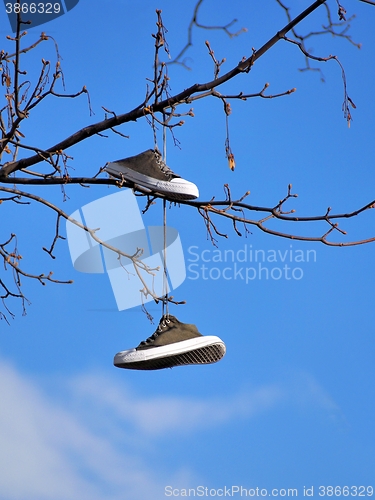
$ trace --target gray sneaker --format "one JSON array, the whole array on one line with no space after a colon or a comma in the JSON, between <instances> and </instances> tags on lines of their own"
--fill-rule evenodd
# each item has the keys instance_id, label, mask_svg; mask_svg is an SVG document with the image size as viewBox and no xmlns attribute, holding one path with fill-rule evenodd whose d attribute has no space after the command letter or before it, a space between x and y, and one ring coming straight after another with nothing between
<instances>
[{"instance_id":1,"label":"gray sneaker","mask_svg":"<svg viewBox=\"0 0 375 500\"><path fill-rule=\"evenodd\" d=\"M160 153L156 150L151 149L135 156L116 161L108 164L105 169L109 174L117 178L126 180L144 187L153 192L157 192L168 195L169 199L184 200L195 199L200 195L196 185L182 178L171 170L163 161Z\"/></svg>"},{"instance_id":2,"label":"gray sneaker","mask_svg":"<svg viewBox=\"0 0 375 500\"><path fill-rule=\"evenodd\" d=\"M146 340L141 342L137 348L132 349L120 352L114 357L114 366L122 368L141 370L154 370L184 365L209 364L217 362L224 356L226 349L224 342L218 336L204 336L199 333L195 325L182 323L172 315L168 315L161 318L159 325L155 333Z\"/></svg>"}]
</instances>

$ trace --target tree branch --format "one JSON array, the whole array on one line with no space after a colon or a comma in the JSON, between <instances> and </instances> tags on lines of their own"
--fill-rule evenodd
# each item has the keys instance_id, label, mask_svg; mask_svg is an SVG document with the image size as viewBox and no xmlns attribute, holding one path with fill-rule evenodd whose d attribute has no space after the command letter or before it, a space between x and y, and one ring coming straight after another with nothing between
<instances>
[{"instance_id":1,"label":"tree branch","mask_svg":"<svg viewBox=\"0 0 375 500\"><path fill-rule=\"evenodd\" d=\"M258 50L254 52L250 57L242 61L235 67L224 75L204 84L195 84L175 95L153 104L149 110L145 109L146 100L127 113L115 116L84 128L46 150L50 154L56 154L56 151L65 150L74 145L94 135L114 127L143 117L148 114L160 112L179 104L188 103L191 96L213 89L232 79L240 73L249 72L254 63L269 50L293 28L320 6L328 0L317 0L282 29ZM39 155L35 155L30 157L6 164L0 171L0 180L16 171L30 166L43 161Z\"/></svg>"}]
</instances>

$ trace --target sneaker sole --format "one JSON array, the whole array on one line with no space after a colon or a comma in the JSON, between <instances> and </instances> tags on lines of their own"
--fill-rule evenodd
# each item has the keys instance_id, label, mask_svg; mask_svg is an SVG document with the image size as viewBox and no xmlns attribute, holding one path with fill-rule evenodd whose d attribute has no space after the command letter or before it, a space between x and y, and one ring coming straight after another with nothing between
<instances>
[{"instance_id":1,"label":"sneaker sole","mask_svg":"<svg viewBox=\"0 0 375 500\"><path fill-rule=\"evenodd\" d=\"M143 186L153 191L168 195L170 198L183 200L196 199L200 195L196 185L184 179L175 178L170 181L163 181L139 173L129 168L112 163L110 163L105 169L109 174L120 179L124 178L125 179L136 184Z\"/></svg>"},{"instance_id":2,"label":"sneaker sole","mask_svg":"<svg viewBox=\"0 0 375 500\"><path fill-rule=\"evenodd\" d=\"M151 348L137 351L136 349L126 350L115 355L114 362L115 367L139 370L155 370L186 365L212 364L217 362L225 356L226 349L225 345L221 339L215 336L208 336L203 338L196 338L160 347Z\"/></svg>"}]
</instances>

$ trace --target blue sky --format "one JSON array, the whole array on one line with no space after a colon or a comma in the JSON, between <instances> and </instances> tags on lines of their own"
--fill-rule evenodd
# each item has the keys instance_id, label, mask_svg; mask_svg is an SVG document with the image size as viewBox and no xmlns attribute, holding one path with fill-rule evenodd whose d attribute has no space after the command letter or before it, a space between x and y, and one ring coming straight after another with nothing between
<instances>
[{"instance_id":1,"label":"blue sky","mask_svg":"<svg viewBox=\"0 0 375 500\"><path fill-rule=\"evenodd\" d=\"M319 497L319 486L375 486L375 430L373 266L374 244L340 248L273 237L251 227L248 236L236 237L228 221L216 220L218 228L230 237L219 239L217 252L208 239L202 217L188 206L168 209L168 224L179 231L187 266L186 280L175 292L176 299L188 302L170 310L183 322L196 324L201 334L221 336L227 347L227 355L216 365L147 372L131 372L112 367L114 353L135 346L155 331L139 307L118 312L107 275L79 273L73 268L66 240L58 243L55 262L40 248L50 245L54 235L54 217L43 207L1 204L1 240L16 231L25 269L38 273L53 271L56 278L74 280L74 285L45 285L25 280L24 289L31 302L24 317L18 303L10 304L17 317L9 323L1 322L0 375L0 500L131 500L167 498L167 485L177 493L202 486L217 492L223 486L266 490L296 488L302 497L304 488L314 487L314 496ZM323 214L330 205L335 213L351 212L374 199L374 154L375 8L356 0L344 0L348 15L355 14L350 33L362 49L327 35L308 42L315 55L337 54L345 69L349 94L356 105L350 130L342 114L343 90L340 67L332 61L320 65L326 81L322 83L318 72L298 72L305 62L296 47L281 41L255 64L251 71L223 87L227 93L258 92L267 81L271 95L296 87L297 91L280 99L233 102L230 120L231 146L236 158L236 171L230 172L225 155L225 121L221 102L212 98L193 103L195 116L175 131L181 150L168 138L168 164L176 172L200 186L201 199L223 198L223 185L229 182L234 199L251 190L248 200L252 205L273 206L286 195L288 183L299 196L286 205L302 216ZM28 143L48 147L84 126L104 118L102 106L122 114L142 102L152 70L156 8L162 9L172 56L177 54L185 43L194 2L184 2L183 8L170 0L144 0L141 8L133 2L82 0L68 14L42 27L59 43L67 92L74 92L87 85L95 115L90 117L85 96L72 100L51 100L40 105L22 129ZM204 42L208 38L217 58L226 58L223 73L272 37L285 23L284 13L273 0L260 2L204 0L199 21L217 26L235 19L249 31L231 40L222 31L194 31L194 44L188 52L190 71L175 65L169 68L172 93L211 79L214 72ZM144 120L119 128L129 139L112 134L83 142L70 150L75 175L92 175L107 162L134 155L153 146L152 131ZM60 188L37 187L32 191L61 206L68 215L86 204L119 191L113 187L68 187L68 199L63 203ZM333 241L351 241L374 236L374 214L370 211L339 224L348 234L331 236ZM268 227L303 235L321 236L327 229L325 223L284 225L271 221ZM54 60L54 47L46 43L24 58L32 76L41 58ZM325 20L323 7L297 28L300 33L318 29ZM162 207L160 201L143 217L146 226L162 224ZM0 33L4 46L9 27L4 9L0 9ZM296 16L310 1L288 2ZM253 263L249 257L257 252L277 258ZM279 274L285 254L292 279ZM247 283L245 273L234 273L241 266L254 269ZM148 309L158 322L161 307L151 304ZM30 41L39 36L40 28L29 30ZM331 11L336 12L336 2L330 0Z\"/></svg>"}]
</instances>

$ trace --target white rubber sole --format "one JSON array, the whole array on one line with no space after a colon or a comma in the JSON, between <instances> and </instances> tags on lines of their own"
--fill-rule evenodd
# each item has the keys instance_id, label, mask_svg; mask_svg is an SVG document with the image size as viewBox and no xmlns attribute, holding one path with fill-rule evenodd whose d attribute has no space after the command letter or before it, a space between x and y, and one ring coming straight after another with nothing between
<instances>
[{"instance_id":1,"label":"white rubber sole","mask_svg":"<svg viewBox=\"0 0 375 500\"><path fill-rule=\"evenodd\" d=\"M145 175L119 164L115 162L113 163L109 163L105 169L109 174L117 178L123 179L122 178L151 190L152 191L168 195L170 198L184 200L195 199L199 197L199 192L197 186L191 182L181 178L175 178L170 181L162 181Z\"/></svg>"},{"instance_id":2,"label":"white rubber sole","mask_svg":"<svg viewBox=\"0 0 375 500\"><path fill-rule=\"evenodd\" d=\"M224 342L218 336L203 336L159 347L152 347L148 349L137 350L133 349L123 351L116 354L114 360L114 366L121 368L143 370L154 370L166 368L171 368L175 366L205 364L211 364L219 361L225 355L226 349Z\"/></svg>"}]
</instances>

